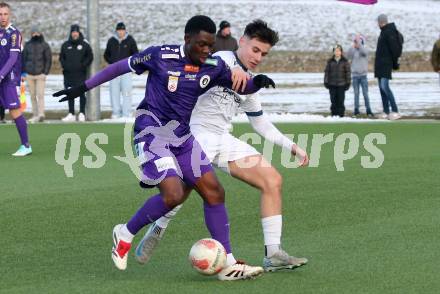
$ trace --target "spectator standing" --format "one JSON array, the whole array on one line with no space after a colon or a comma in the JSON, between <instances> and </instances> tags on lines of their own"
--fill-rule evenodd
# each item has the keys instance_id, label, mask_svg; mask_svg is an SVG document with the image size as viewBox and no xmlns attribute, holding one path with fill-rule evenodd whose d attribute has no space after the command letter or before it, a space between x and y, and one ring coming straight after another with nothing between
<instances>
[{"instance_id":1,"label":"spectator standing","mask_svg":"<svg viewBox=\"0 0 440 294\"><path fill-rule=\"evenodd\" d=\"M132 87L132 73L127 73L110 81L110 93L112 109L112 118L116 118L123 117L127 118L131 116L131 107L132 99L131 95ZM134 38L127 33L125 24L123 22L119 22L116 26L115 35L108 40L104 56L107 63L112 64L122 59L125 59L138 52L137 44ZM120 97L122 93L122 108Z\"/></svg>"},{"instance_id":2,"label":"spectator standing","mask_svg":"<svg viewBox=\"0 0 440 294\"><path fill-rule=\"evenodd\" d=\"M5 118L5 111L4 107L0 105L0 123L6 123Z\"/></svg>"},{"instance_id":3,"label":"spectator standing","mask_svg":"<svg viewBox=\"0 0 440 294\"><path fill-rule=\"evenodd\" d=\"M93 53L91 48L87 41L84 39L83 35L80 31L79 25L75 24L71 26L69 39L62 45L59 59L63 70L64 82L64 87L67 88L78 86L84 83L87 77L87 71L93 60ZM85 121L85 115L86 97L84 93L80 97L80 111L78 115L78 121ZM74 101L70 99L68 103L69 109L69 114L61 120L69 122L76 120L75 116Z\"/></svg>"},{"instance_id":4,"label":"spectator standing","mask_svg":"<svg viewBox=\"0 0 440 294\"><path fill-rule=\"evenodd\" d=\"M375 77L378 78L379 87L383 106L383 113L378 116L381 118L387 118L391 120L399 119L400 117L394 95L389 85L389 82L392 78L392 70L400 68L398 61L402 51L403 40L394 23L388 23L388 17L384 14L378 15L378 25L381 31L377 44L375 64ZM399 41L400 37L402 40Z\"/></svg>"},{"instance_id":5,"label":"spectator standing","mask_svg":"<svg viewBox=\"0 0 440 294\"><path fill-rule=\"evenodd\" d=\"M374 116L371 110L368 93L368 80L367 76L368 72L368 51L365 45L365 39L362 35L358 34L354 38L352 47L348 50L347 54L347 58L351 61L351 66L352 82L354 93L354 115L357 116L360 114L360 105L359 100L360 88L361 86L364 99L367 116L372 117Z\"/></svg>"},{"instance_id":6,"label":"spectator standing","mask_svg":"<svg viewBox=\"0 0 440 294\"><path fill-rule=\"evenodd\" d=\"M336 116L343 117L345 112L344 99L345 101L345 92L349 89L350 85L351 78L350 65L347 59L343 55L343 50L341 45L336 45L333 49L333 56L327 62L325 70L324 82L324 86L329 90L331 103L331 115Z\"/></svg>"},{"instance_id":7,"label":"spectator standing","mask_svg":"<svg viewBox=\"0 0 440 294\"><path fill-rule=\"evenodd\" d=\"M42 122L45 118L45 114L44 97L46 77L49 73L52 62L52 55L51 50L47 42L45 42L43 35L37 26L33 26L31 29L31 39L27 41L24 47L22 61L22 70L26 75L26 79L31 97L33 116L30 120L30 122Z\"/></svg>"},{"instance_id":8,"label":"spectator standing","mask_svg":"<svg viewBox=\"0 0 440 294\"><path fill-rule=\"evenodd\" d=\"M438 73L440 78L440 37L434 44L431 56L431 63L433 67L434 72Z\"/></svg>"},{"instance_id":9,"label":"spectator standing","mask_svg":"<svg viewBox=\"0 0 440 294\"><path fill-rule=\"evenodd\" d=\"M235 51L238 49L238 45L237 41L231 34L231 26L229 22L225 20L222 20L219 25L219 29L216 35L216 40L213 49L213 53L220 51Z\"/></svg>"}]
</instances>

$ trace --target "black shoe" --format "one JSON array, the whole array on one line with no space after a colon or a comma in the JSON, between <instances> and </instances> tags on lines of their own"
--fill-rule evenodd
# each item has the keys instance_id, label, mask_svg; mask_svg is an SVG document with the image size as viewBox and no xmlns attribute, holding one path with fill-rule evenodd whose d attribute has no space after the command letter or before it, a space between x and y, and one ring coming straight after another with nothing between
<instances>
[{"instance_id":1,"label":"black shoe","mask_svg":"<svg viewBox=\"0 0 440 294\"><path fill-rule=\"evenodd\" d=\"M374 118L374 114L370 111L371 112L367 112L367 117L372 118Z\"/></svg>"},{"instance_id":2,"label":"black shoe","mask_svg":"<svg viewBox=\"0 0 440 294\"><path fill-rule=\"evenodd\" d=\"M0 122L0 124L6 124L6 121L3 119L1 119Z\"/></svg>"}]
</instances>

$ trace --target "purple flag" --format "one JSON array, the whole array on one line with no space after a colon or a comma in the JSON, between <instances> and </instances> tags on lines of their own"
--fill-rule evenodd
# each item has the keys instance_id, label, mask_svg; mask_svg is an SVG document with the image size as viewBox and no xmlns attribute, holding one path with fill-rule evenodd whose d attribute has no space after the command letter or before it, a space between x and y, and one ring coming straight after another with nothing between
<instances>
[{"instance_id":1,"label":"purple flag","mask_svg":"<svg viewBox=\"0 0 440 294\"><path fill-rule=\"evenodd\" d=\"M377 3L377 0L337 0L339 1L343 1L355 3L367 5L371 5Z\"/></svg>"}]
</instances>

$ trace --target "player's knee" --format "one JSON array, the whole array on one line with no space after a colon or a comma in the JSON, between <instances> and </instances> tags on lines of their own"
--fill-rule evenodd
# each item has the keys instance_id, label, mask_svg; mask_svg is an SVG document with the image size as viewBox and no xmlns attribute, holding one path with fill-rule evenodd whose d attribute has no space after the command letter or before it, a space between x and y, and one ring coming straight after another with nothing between
<instances>
[{"instance_id":1,"label":"player's knee","mask_svg":"<svg viewBox=\"0 0 440 294\"><path fill-rule=\"evenodd\" d=\"M268 192L276 192L281 191L282 185L282 181L283 181L282 177L279 172L274 169L273 171L264 178L264 185L263 189Z\"/></svg>"},{"instance_id":2,"label":"player's knee","mask_svg":"<svg viewBox=\"0 0 440 294\"><path fill-rule=\"evenodd\" d=\"M176 207L178 205L183 203L185 199L185 194L182 188L176 188L176 189L169 191L163 192L163 199L167 207L172 208Z\"/></svg>"},{"instance_id":3,"label":"player's knee","mask_svg":"<svg viewBox=\"0 0 440 294\"><path fill-rule=\"evenodd\" d=\"M205 193L205 201L210 205L214 205L218 204L226 202L225 201L225 192L223 187L219 184Z\"/></svg>"}]
</instances>

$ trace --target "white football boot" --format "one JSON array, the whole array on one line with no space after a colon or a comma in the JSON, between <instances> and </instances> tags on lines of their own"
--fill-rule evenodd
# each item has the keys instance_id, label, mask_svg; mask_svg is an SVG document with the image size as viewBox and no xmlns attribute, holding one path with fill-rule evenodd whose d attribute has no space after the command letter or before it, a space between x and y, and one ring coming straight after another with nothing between
<instances>
[{"instance_id":1,"label":"white football boot","mask_svg":"<svg viewBox=\"0 0 440 294\"><path fill-rule=\"evenodd\" d=\"M18 150L14 153L11 155L17 157L23 157L32 154L32 150L31 146L27 147L25 145L21 145Z\"/></svg>"},{"instance_id":2,"label":"white football boot","mask_svg":"<svg viewBox=\"0 0 440 294\"><path fill-rule=\"evenodd\" d=\"M269 258L265 256L263 262L263 267L266 272L271 272L283 269L294 269L304 265L308 262L307 258L300 258L291 256L286 252L281 249L278 251Z\"/></svg>"},{"instance_id":3,"label":"white football boot","mask_svg":"<svg viewBox=\"0 0 440 294\"><path fill-rule=\"evenodd\" d=\"M114 227L113 232L113 242L112 255L112 259L116 267L120 270L125 270L127 267L127 261L128 253L131 247L131 243L126 242L120 239L119 233L120 231L123 226L123 224L119 224Z\"/></svg>"},{"instance_id":4,"label":"white football boot","mask_svg":"<svg viewBox=\"0 0 440 294\"><path fill-rule=\"evenodd\" d=\"M249 279L253 279L260 275L264 272L263 268L259 266L252 266L248 265L241 261L238 261L234 264L226 267L221 270L218 274L218 279L224 281L229 281Z\"/></svg>"},{"instance_id":5,"label":"white football boot","mask_svg":"<svg viewBox=\"0 0 440 294\"><path fill-rule=\"evenodd\" d=\"M135 258L140 264L144 264L148 262L152 255L154 250L158 245L164 234L165 230L164 228L159 227L156 223L152 223L144 236L136 248L135 253Z\"/></svg>"}]
</instances>

